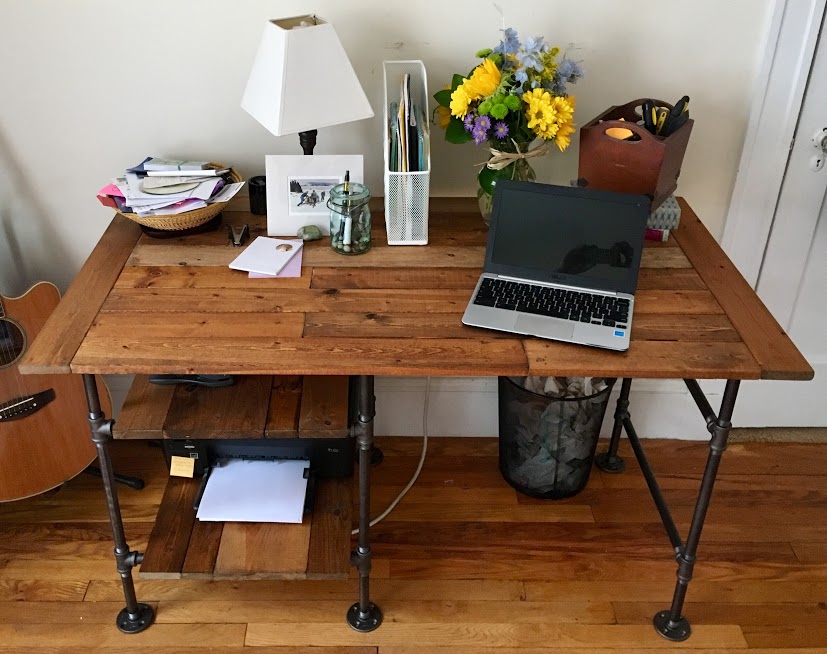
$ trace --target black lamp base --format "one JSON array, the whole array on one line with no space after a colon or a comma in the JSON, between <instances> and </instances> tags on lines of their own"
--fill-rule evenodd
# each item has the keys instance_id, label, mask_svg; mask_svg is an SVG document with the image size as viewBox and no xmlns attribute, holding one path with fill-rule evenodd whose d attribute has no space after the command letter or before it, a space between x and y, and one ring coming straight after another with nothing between
<instances>
[{"instance_id":1,"label":"black lamp base","mask_svg":"<svg viewBox=\"0 0 827 654\"><path fill-rule=\"evenodd\" d=\"M310 130L299 133L299 141L305 155L312 155L317 139L317 130Z\"/></svg>"}]
</instances>

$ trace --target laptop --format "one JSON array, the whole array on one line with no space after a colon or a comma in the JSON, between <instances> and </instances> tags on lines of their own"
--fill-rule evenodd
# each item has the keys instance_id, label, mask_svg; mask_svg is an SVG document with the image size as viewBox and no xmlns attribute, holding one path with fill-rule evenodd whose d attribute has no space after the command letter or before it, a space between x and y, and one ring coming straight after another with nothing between
<instances>
[{"instance_id":1,"label":"laptop","mask_svg":"<svg viewBox=\"0 0 827 654\"><path fill-rule=\"evenodd\" d=\"M462 319L466 325L622 351L629 349L634 301L646 225L650 210L650 199L646 196L506 180L499 180L496 185L484 269Z\"/></svg>"}]
</instances>

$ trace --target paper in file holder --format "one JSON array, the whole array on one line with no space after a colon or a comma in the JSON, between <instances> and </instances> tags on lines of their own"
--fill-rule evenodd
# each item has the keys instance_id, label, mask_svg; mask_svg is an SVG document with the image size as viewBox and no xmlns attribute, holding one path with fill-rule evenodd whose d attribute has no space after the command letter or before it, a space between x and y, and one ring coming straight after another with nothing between
<instances>
[{"instance_id":1,"label":"paper in file holder","mask_svg":"<svg viewBox=\"0 0 827 654\"><path fill-rule=\"evenodd\" d=\"M385 90L383 111L384 155L385 217L388 245L425 245L428 241L428 219L430 160L430 114L428 100L426 71L422 60L404 61L383 61ZM392 152L400 146L395 142L393 133L396 117L389 109L392 102L398 108L401 98L402 82L405 74L410 74L410 96L412 105L418 107L416 113L418 142L413 144L418 150L418 170L403 172L397 171Z\"/></svg>"}]
</instances>

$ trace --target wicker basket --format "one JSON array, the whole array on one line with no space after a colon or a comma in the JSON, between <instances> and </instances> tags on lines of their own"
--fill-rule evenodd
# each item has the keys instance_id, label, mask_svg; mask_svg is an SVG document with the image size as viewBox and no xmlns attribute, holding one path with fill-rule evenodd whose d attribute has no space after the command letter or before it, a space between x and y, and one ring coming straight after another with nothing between
<instances>
[{"instance_id":1,"label":"wicker basket","mask_svg":"<svg viewBox=\"0 0 827 654\"><path fill-rule=\"evenodd\" d=\"M208 222L220 213L226 206L228 202L212 203L205 207L173 215L161 216L143 216L133 213L117 212L125 217L141 225L158 230L173 231L189 229L200 226ZM226 181L232 183L242 182L243 178L232 168L222 178ZM211 166L222 168L221 164L211 162Z\"/></svg>"}]
</instances>

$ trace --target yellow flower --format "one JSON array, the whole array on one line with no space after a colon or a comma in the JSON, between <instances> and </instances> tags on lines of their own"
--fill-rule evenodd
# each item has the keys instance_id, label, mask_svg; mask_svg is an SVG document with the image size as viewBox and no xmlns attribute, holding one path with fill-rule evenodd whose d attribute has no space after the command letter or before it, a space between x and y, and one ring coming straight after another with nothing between
<instances>
[{"instance_id":1,"label":"yellow flower","mask_svg":"<svg viewBox=\"0 0 827 654\"><path fill-rule=\"evenodd\" d=\"M573 95L568 97L554 97L554 103L557 109L558 119L557 117L558 129L555 138L555 143L562 152L570 145L570 136L575 130L573 121L573 117L576 101Z\"/></svg>"},{"instance_id":2,"label":"yellow flower","mask_svg":"<svg viewBox=\"0 0 827 654\"><path fill-rule=\"evenodd\" d=\"M439 125L443 129L447 128L450 122L451 115L451 111L449 108L438 105L437 110Z\"/></svg>"},{"instance_id":3,"label":"yellow flower","mask_svg":"<svg viewBox=\"0 0 827 654\"><path fill-rule=\"evenodd\" d=\"M468 81L467 79L451 94L450 110L452 115L461 119L464 118L468 111L471 100L465 88Z\"/></svg>"},{"instance_id":4,"label":"yellow flower","mask_svg":"<svg viewBox=\"0 0 827 654\"><path fill-rule=\"evenodd\" d=\"M547 140L554 138L558 131L557 118L557 110L548 91L537 88L523 94L522 99L528 106L526 110L527 126L535 132L538 136Z\"/></svg>"},{"instance_id":5,"label":"yellow flower","mask_svg":"<svg viewBox=\"0 0 827 654\"><path fill-rule=\"evenodd\" d=\"M482 63L475 68L470 78L465 83L466 90L471 100L475 100L487 97L491 95L496 91L500 84L502 75L494 62L490 59L485 59Z\"/></svg>"}]
</instances>

